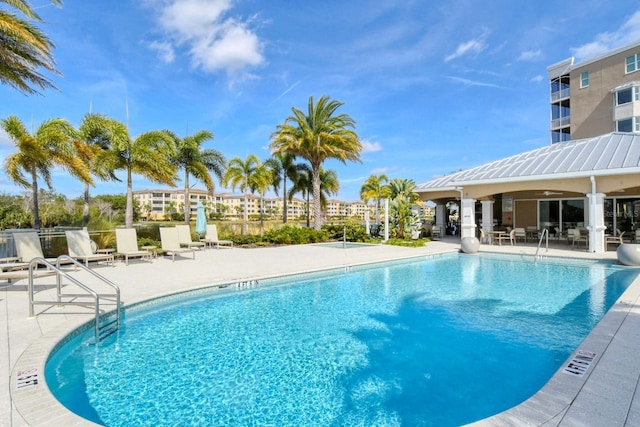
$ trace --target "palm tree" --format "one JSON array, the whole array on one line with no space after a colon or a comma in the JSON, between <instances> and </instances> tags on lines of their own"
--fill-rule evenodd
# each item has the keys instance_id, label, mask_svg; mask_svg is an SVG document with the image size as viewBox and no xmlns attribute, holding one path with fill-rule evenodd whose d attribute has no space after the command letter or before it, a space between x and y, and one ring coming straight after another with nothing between
<instances>
[{"instance_id":1,"label":"palm tree","mask_svg":"<svg viewBox=\"0 0 640 427\"><path fill-rule=\"evenodd\" d=\"M242 235L246 235L248 227L248 205L247 194L251 189L252 178L260 164L259 159L254 155L249 155L244 161L240 158L237 157L230 160L223 178L223 186L231 185L233 191L237 187L243 192L244 198Z\"/></svg>"},{"instance_id":2,"label":"palm tree","mask_svg":"<svg viewBox=\"0 0 640 427\"><path fill-rule=\"evenodd\" d=\"M0 121L0 125L3 129L15 143L18 151L5 159L4 170L7 176L15 183L25 188L31 189L33 196L33 205L34 227L40 228L40 223L38 199L38 177L42 178L48 187L52 189L51 172L55 166L60 166L82 182L93 183L89 169L81 159L74 155L72 142L76 135L75 131L70 123L63 119L54 119L43 122L31 135L22 122L16 116L10 116Z\"/></svg>"},{"instance_id":3,"label":"palm tree","mask_svg":"<svg viewBox=\"0 0 640 427\"><path fill-rule=\"evenodd\" d=\"M416 185L414 180L397 178L390 181L389 186L390 195L393 201L390 208L393 219L392 220L396 228L397 238L404 238L404 231L416 225L419 220L418 215L411 209L416 204L420 205L421 201L417 193L414 192Z\"/></svg>"},{"instance_id":4,"label":"palm tree","mask_svg":"<svg viewBox=\"0 0 640 427\"><path fill-rule=\"evenodd\" d=\"M412 204L420 204L420 198L418 194L414 192L416 185L414 181L410 179L395 178L389 182L389 194L391 199L395 200L401 198L405 201Z\"/></svg>"},{"instance_id":5,"label":"palm tree","mask_svg":"<svg viewBox=\"0 0 640 427\"><path fill-rule=\"evenodd\" d=\"M31 94L38 93L34 86L40 89L54 88L53 84L39 72L37 68L43 68L53 73L60 74L56 69L52 53L54 46L45 34L26 20L19 17L15 14L0 10L0 82L7 84L25 94ZM26 0L0 0L0 2L6 4L15 9L27 18L35 21L42 22L42 20ZM61 5L59 0L50 0L54 5Z\"/></svg>"},{"instance_id":6,"label":"palm tree","mask_svg":"<svg viewBox=\"0 0 640 427\"><path fill-rule=\"evenodd\" d=\"M331 196L336 196L339 191L339 182L338 178L337 173L333 170L321 168L320 173L320 201L321 207L323 212L326 212L327 205L328 201Z\"/></svg>"},{"instance_id":7,"label":"palm tree","mask_svg":"<svg viewBox=\"0 0 640 427\"><path fill-rule=\"evenodd\" d=\"M307 219L306 223L308 228L310 224L309 198L313 190L312 175L311 170L307 164L301 164L298 168L297 178L294 182L289 194L289 199L293 198L296 193L300 192L306 200L307 208ZM332 170L326 170L323 168L320 169L320 199L321 213L327 210L326 209L329 197L338 194L339 188L339 183L336 172Z\"/></svg>"},{"instance_id":8,"label":"palm tree","mask_svg":"<svg viewBox=\"0 0 640 427\"><path fill-rule=\"evenodd\" d=\"M260 221L261 233L263 233L264 219L264 198L265 194L274 184L274 172L267 164L263 163L258 165L250 179L250 187L252 192L257 191L260 196Z\"/></svg>"},{"instance_id":9,"label":"palm tree","mask_svg":"<svg viewBox=\"0 0 640 427\"><path fill-rule=\"evenodd\" d=\"M73 142L75 154L87 165L93 175L104 181L109 180L118 180L111 170L103 169L104 164L94 160L111 147L110 134L111 119L99 114L86 114L83 118L82 122L78 130L78 137ZM90 201L89 182L84 182L84 196L83 219L82 224L85 228L89 222L89 205Z\"/></svg>"},{"instance_id":10,"label":"palm tree","mask_svg":"<svg viewBox=\"0 0 640 427\"><path fill-rule=\"evenodd\" d=\"M388 182L388 177L383 174L377 176L373 175L368 178L362 186L360 190L360 196L364 203L368 204L369 200L374 199L376 202L376 224L380 226L380 200L389 197L390 191L389 186L384 184Z\"/></svg>"},{"instance_id":11,"label":"palm tree","mask_svg":"<svg viewBox=\"0 0 640 427\"><path fill-rule=\"evenodd\" d=\"M202 144L206 141L214 138L213 132L203 130L181 139L174 134L170 133L176 145L176 153L172 160L176 167L184 170L184 185L185 205L184 210L185 218L185 222L188 226L190 220L191 206L189 193L190 187L189 177L191 176L203 182L208 191L213 194L215 187L210 171L221 180L225 170L226 161L224 155L220 152L214 149L201 149Z\"/></svg>"},{"instance_id":12,"label":"palm tree","mask_svg":"<svg viewBox=\"0 0 640 427\"><path fill-rule=\"evenodd\" d=\"M295 174L292 179L292 186L288 195L288 199L291 200L297 192L302 194L302 198L306 200L306 226L310 228L310 196L313 191L312 175L310 166L301 163L297 165Z\"/></svg>"},{"instance_id":13,"label":"palm tree","mask_svg":"<svg viewBox=\"0 0 640 427\"><path fill-rule=\"evenodd\" d=\"M285 153L276 153L264 162L272 168L274 176L274 190L277 196L278 194L280 186L280 181L282 181L283 187L283 223L287 223L288 218L287 215L287 179L293 181L296 177L298 169L295 160L295 156Z\"/></svg>"},{"instance_id":14,"label":"palm tree","mask_svg":"<svg viewBox=\"0 0 640 427\"><path fill-rule=\"evenodd\" d=\"M296 108L292 107L293 115L286 118L284 123L278 126L276 131L271 135L272 141L270 147L274 153L286 153L306 159L310 163L312 174L314 205L314 229L319 230L322 225L322 220L320 198L320 169L324 161L331 158L336 159L344 163L348 160L360 161L360 154L362 147L357 135L353 129L355 122L348 114L333 115L336 111L344 103L322 96L315 105L313 97L309 98L307 114Z\"/></svg>"},{"instance_id":15,"label":"palm tree","mask_svg":"<svg viewBox=\"0 0 640 427\"><path fill-rule=\"evenodd\" d=\"M154 182L174 186L176 177L176 167L170 160L174 158L176 150L173 138L165 131L150 131L142 134L133 139L129 135L127 128L123 123L112 120L110 126L111 147L105 155L101 156L97 167L112 171L119 170L127 171L127 185L125 219L125 228L133 228L133 200L132 179L133 173L139 174Z\"/></svg>"}]
</instances>

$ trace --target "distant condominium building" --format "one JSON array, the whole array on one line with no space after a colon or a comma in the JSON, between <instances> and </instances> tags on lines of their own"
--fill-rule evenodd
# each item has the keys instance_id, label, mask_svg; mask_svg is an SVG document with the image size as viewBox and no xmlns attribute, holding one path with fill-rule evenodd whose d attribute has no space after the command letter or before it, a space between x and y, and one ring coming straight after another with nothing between
<instances>
[{"instance_id":1,"label":"distant condominium building","mask_svg":"<svg viewBox=\"0 0 640 427\"><path fill-rule=\"evenodd\" d=\"M640 41L634 43L588 60L575 64L572 57L547 67L550 85L550 119L551 143L594 137L612 132L640 133Z\"/></svg>"},{"instance_id":2,"label":"distant condominium building","mask_svg":"<svg viewBox=\"0 0 640 427\"><path fill-rule=\"evenodd\" d=\"M152 190L138 190L133 192L133 196L138 202L143 218L155 220L165 219L173 213L184 213L185 197L183 189L154 189ZM217 212L230 219L241 219L245 208L245 195L211 194L203 190L191 189L189 195L191 216L195 218L198 202L202 203L208 212ZM284 209L284 203L282 197L265 197L262 201L259 196L249 193L246 197L246 207L248 215L259 215L262 209L265 214L270 216L281 217ZM332 200L327 203L327 208L325 214L327 218L336 217L353 217L364 218L365 211L372 209L361 202L348 202ZM287 218L301 218L306 216L307 208L306 200L295 198L287 202ZM313 208L309 216L313 217Z\"/></svg>"}]
</instances>

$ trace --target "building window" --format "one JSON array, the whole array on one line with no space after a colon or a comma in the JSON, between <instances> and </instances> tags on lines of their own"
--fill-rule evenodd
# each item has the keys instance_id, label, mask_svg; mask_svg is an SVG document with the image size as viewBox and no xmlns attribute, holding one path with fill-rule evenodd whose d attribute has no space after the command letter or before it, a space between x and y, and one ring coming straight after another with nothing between
<instances>
[{"instance_id":1,"label":"building window","mask_svg":"<svg viewBox=\"0 0 640 427\"><path fill-rule=\"evenodd\" d=\"M617 132L624 132L628 133L633 132L633 118L627 118L629 119L620 120L616 122L616 128Z\"/></svg>"},{"instance_id":2,"label":"building window","mask_svg":"<svg viewBox=\"0 0 640 427\"><path fill-rule=\"evenodd\" d=\"M583 72L582 72L580 76L580 86L581 88L585 88L589 86L589 72L587 71Z\"/></svg>"},{"instance_id":3,"label":"building window","mask_svg":"<svg viewBox=\"0 0 640 427\"><path fill-rule=\"evenodd\" d=\"M632 55L626 58L626 73L629 73L634 72L640 70L640 53L637 53L639 54Z\"/></svg>"},{"instance_id":4,"label":"building window","mask_svg":"<svg viewBox=\"0 0 640 427\"><path fill-rule=\"evenodd\" d=\"M621 90L616 93L616 105L620 105L632 102L632 98L633 88L629 88L627 89Z\"/></svg>"}]
</instances>

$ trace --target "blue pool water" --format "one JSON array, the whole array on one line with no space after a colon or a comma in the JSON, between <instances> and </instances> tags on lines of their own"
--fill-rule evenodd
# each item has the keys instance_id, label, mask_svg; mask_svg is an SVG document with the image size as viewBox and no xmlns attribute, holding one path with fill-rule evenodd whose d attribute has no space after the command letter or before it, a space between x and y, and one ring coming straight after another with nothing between
<instances>
[{"instance_id":1,"label":"blue pool water","mask_svg":"<svg viewBox=\"0 0 640 427\"><path fill-rule=\"evenodd\" d=\"M74 337L51 355L46 367L46 380L54 395L69 409L93 421L110 426L229 426L456 426L489 416L524 401L544 385L635 277L638 270L594 262L531 261L513 257L453 255L300 277L293 281L270 280L253 289L215 291L128 310L121 332L97 346L92 344L92 330Z\"/></svg>"}]
</instances>

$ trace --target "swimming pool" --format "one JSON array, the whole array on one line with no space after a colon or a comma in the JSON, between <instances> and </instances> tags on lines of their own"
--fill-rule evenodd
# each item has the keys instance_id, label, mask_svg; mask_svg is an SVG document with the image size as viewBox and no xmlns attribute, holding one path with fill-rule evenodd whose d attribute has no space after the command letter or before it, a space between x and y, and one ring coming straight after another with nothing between
<instances>
[{"instance_id":1,"label":"swimming pool","mask_svg":"<svg viewBox=\"0 0 640 427\"><path fill-rule=\"evenodd\" d=\"M497 413L527 399L547 381L635 277L638 270L594 262L551 260L535 263L515 257L453 255L297 277L292 279L263 281L254 289L229 289L171 300L167 305L156 302L127 311L120 335L98 346L90 345L91 331L74 337L53 354L47 363L45 375L52 392L68 408L96 422L112 426L125 425L459 425Z\"/></svg>"}]
</instances>

